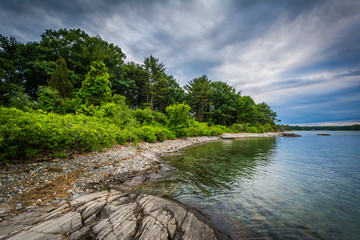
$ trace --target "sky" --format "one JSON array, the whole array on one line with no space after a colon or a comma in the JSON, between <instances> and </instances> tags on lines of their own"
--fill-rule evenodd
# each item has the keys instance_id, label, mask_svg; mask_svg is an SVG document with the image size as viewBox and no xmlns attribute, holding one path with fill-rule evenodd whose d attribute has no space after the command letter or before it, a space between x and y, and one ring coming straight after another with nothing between
<instances>
[{"instance_id":1,"label":"sky","mask_svg":"<svg viewBox=\"0 0 360 240\"><path fill-rule=\"evenodd\" d=\"M283 124L338 125L360 123L360 0L354 0L172 0L45 0L0 0L0 34L7 36L15 36L20 42L39 41L44 29L80 28L92 36L98 35L103 39L120 47L126 55L126 60L142 63L144 58L152 55L157 58L165 65L167 74L173 75L180 85L184 86L188 81L206 74L212 81L223 81L233 86L244 95L250 95L257 103L266 102L275 111Z\"/></svg>"}]
</instances>

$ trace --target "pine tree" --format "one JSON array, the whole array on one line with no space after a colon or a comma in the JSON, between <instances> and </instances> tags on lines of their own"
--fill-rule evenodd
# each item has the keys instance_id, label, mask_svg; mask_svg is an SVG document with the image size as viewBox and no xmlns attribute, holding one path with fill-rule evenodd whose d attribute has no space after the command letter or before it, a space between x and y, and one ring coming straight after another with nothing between
<instances>
[{"instance_id":1,"label":"pine tree","mask_svg":"<svg viewBox=\"0 0 360 240\"><path fill-rule=\"evenodd\" d=\"M72 98L73 96L73 86L69 78L68 68L66 62L67 61L63 58L59 58L56 62L56 68L54 72L52 73L51 78L49 81L49 87L58 90L59 93L62 98Z\"/></svg>"},{"instance_id":2,"label":"pine tree","mask_svg":"<svg viewBox=\"0 0 360 240\"><path fill-rule=\"evenodd\" d=\"M109 78L108 70L103 62L99 61L95 61L91 66L90 70L87 74L85 79L82 83L82 87L78 93L78 97L87 105L92 105L96 106L104 104L111 101L112 94L111 91L111 84Z\"/></svg>"}]
</instances>

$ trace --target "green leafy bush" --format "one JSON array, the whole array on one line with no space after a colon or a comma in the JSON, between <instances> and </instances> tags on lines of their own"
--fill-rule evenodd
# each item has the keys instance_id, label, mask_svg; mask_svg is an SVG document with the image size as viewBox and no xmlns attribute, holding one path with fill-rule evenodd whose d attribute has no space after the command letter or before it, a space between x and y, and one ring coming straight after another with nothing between
<instances>
[{"instance_id":1,"label":"green leafy bush","mask_svg":"<svg viewBox=\"0 0 360 240\"><path fill-rule=\"evenodd\" d=\"M102 119L81 115L66 115L62 116L54 113L47 113L41 110L30 112L26 112L13 108L0 108L0 151L1 153L0 160L3 161L21 157L31 157L35 155L40 151L47 150L76 149L80 149L86 151L90 151L104 147L109 147L112 143L116 143L119 138L118 135L122 130L113 124L108 123Z\"/></svg>"},{"instance_id":2,"label":"green leafy bush","mask_svg":"<svg viewBox=\"0 0 360 240\"><path fill-rule=\"evenodd\" d=\"M174 133L168 129L164 127L156 126L142 126L139 130L137 134L138 134L139 139L145 141L149 142L162 141L168 139L175 139L175 137L176 137Z\"/></svg>"},{"instance_id":3,"label":"green leafy bush","mask_svg":"<svg viewBox=\"0 0 360 240\"><path fill-rule=\"evenodd\" d=\"M244 126L242 124L234 123L234 124L230 126L231 132L238 133L243 132L244 130Z\"/></svg>"},{"instance_id":4,"label":"green leafy bush","mask_svg":"<svg viewBox=\"0 0 360 240\"><path fill-rule=\"evenodd\" d=\"M39 88L39 92L38 103L39 108L47 112L56 112L57 108L62 104L62 99L60 95L58 90L48 87L43 87L43 86Z\"/></svg>"},{"instance_id":5,"label":"green leafy bush","mask_svg":"<svg viewBox=\"0 0 360 240\"><path fill-rule=\"evenodd\" d=\"M181 126L185 126L190 123L190 113L189 115L190 106L186 104L182 103L183 104L174 104L167 107L166 106L166 111L168 115L169 119L168 125L173 128L174 128L180 125Z\"/></svg>"},{"instance_id":6,"label":"green leafy bush","mask_svg":"<svg viewBox=\"0 0 360 240\"><path fill-rule=\"evenodd\" d=\"M133 115L138 122L143 126L144 125L154 125L158 124L165 125L167 124L167 117L162 113L157 111L153 111L149 108L142 109L138 108L133 112Z\"/></svg>"}]
</instances>

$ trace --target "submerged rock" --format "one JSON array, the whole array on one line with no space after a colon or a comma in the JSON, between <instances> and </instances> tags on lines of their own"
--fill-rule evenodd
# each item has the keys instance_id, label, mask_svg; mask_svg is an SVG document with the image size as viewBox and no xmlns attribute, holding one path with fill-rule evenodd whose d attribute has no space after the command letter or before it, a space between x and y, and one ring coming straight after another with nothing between
<instances>
[{"instance_id":1,"label":"submerged rock","mask_svg":"<svg viewBox=\"0 0 360 240\"><path fill-rule=\"evenodd\" d=\"M285 137L300 137L302 136L297 134L291 133L282 133L282 135L280 136Z\"/></svg>"},{"instance_id":2,"label":"submerged rock","mask_svg":"<svg viewBox=\"0 0 360 240\"><path fill-rule=\"evenodd\" d=\"M125 193L118 191L112 190L109 192L100 192L81 196L69 202L64 203L54 210L46 214L40 218L33 224L20 230L0 237L0 239L26 239L28 240L35 239L134 239L217 239L215 232L209 219L203 215L181 204L174 201L150 195L129 193Z\"/></svg>"}]
</instances>

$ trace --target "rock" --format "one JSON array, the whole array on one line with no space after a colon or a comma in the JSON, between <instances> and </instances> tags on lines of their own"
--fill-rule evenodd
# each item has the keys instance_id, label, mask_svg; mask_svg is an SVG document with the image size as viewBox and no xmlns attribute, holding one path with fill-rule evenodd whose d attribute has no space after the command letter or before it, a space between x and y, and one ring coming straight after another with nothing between
<instances>
[{"instance_id":1,"label":"rock","mask_svg":"<svg viewBox=\"0 0 360 240\"><path fill-rule=\"evenodd\" d=\"M264 133L223 133L220 137L223 139L229 139L231 140L239 138L257 137L271 137L282 136L282 134L278 132L268 132Z\"/></svg>"},{"instance_id":2,"label":"rock","mask_svg":"<svg viewBox=\"0 0 360 240\"><path fill-rule=\"evenodd\" d=\"M291 133L282 133L282 135L280 136L285 137L300 137L302 136L297 134Z\"/></svg>"},{"instance_id":3,"label":"rock","mask_svg":"<svg viewBox=\"0 0 360 240\"><path fill-rule=\"evenodd\" d=\"M170 171L173 169L169 166L163 165L160 165L159 168L160 173L161 172L165 172Z\"/></svg>"},{"instance_id":4,"label":"rock","mask_svg":"<svg viewBox=\"0 0 360 240\"><path fill-rule=\"evenodd\" d=\"M52 203L50 204L57 204L61 202L58 200L54 200L50 202Z\"/></svg>"},{"instance_id":5,"label":"rock","mask_svg":"<svg viewBox=\"0 0 360 240\"><path fill-rule=\"evenodd\" d=\"M150 195L140 194L129 194L111 190L111 192L103 192L84 195L66 204L62 204L56 209L52 211L31 226L0 237L0 239L27 239L31 240L40 239L70 239L74 240L87 239L160 239L217 239L214 231L208 218L193 210L177 202Z\"/></svg>"},{"instance_id":6,"label":"rock","mask_svg":"<svg viewBox=\"0 0 360 240\"><path fill-rule=\"evenodd\" d=\"M152 173L148 175L147 180L151 182L151 181L155 181L160 179L163 178L163 175L156 173Z\"/></svg>"},{"instance_id":7,"label":"rock","mask_svg":"<svg viewBox=\"0 0 360 240\"><path fill-rule=\"evenodd\" d=\"M138 176L137 176L133 178L130 180L124 182L123 185L125 185L127 187L134 187L138 186L143 183L145 179L144 176L140 176L142 175Z\"/></svg>"},{"instance_id":8,"label":"rock","mask_svg":"<svg viewBox=\"0 0 360 240\"><path fill-rule=\"evenodd\" d=\"M330 134L318 134L316 135L323 136L330 136Z\"/></svg>"}]
</instances>

